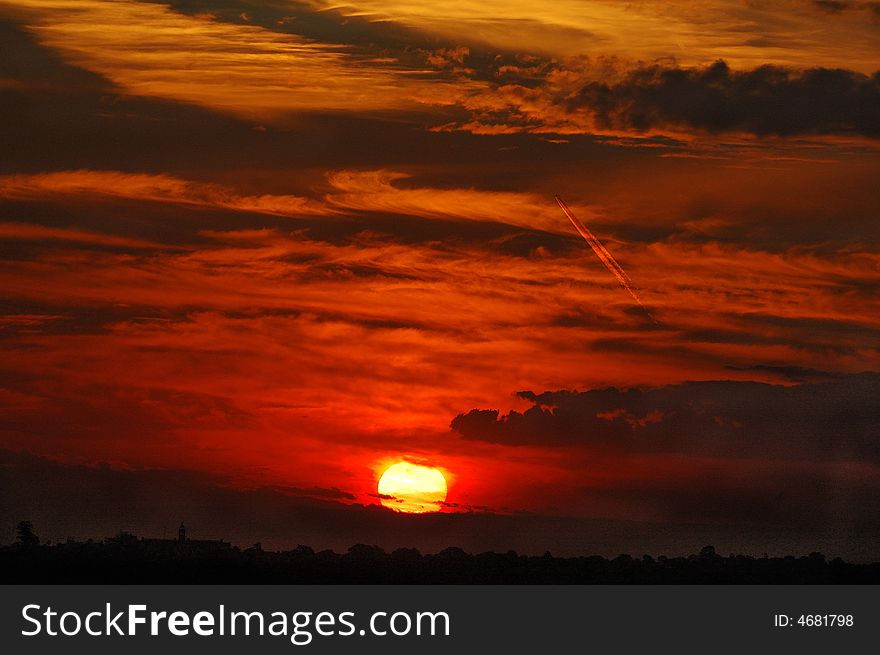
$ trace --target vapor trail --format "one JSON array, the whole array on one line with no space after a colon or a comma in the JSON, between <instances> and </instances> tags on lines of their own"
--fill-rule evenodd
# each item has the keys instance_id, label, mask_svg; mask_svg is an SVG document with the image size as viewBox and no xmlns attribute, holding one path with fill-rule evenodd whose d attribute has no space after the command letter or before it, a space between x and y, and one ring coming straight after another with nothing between
<instances>
[{"instance_id":1,"label":"vapor trail","mask_svg":"<svg viewBox=\"0 0 880 655\"><path fill-rule=\"evenodd\" d=\"M554 195L555 200L578 232L586 241L603 264L615 277L619 283L630 295L637 304L644 310L646 314L655 324L660 324L650 313L640 299L633 283L626 272L602 243L598 239L571 211L558 195Z\"/></svg>"}]
</instances>

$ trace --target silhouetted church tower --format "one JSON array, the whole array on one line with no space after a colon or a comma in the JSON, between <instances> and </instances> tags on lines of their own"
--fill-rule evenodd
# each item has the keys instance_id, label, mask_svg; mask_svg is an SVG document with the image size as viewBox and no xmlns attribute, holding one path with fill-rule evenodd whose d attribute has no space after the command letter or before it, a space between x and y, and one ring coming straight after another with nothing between
<instances>
[{"instance_id":1,"label":"silhouetted church tower","mask_svg":"<svg viewBox=\"0 0 880 655\"><path fill-rule=\"evenodd\" d=\"M181 522L178 532L178 543L183 544L186 542L186 530L183 522Z\"/></svg>"}]
</instances>

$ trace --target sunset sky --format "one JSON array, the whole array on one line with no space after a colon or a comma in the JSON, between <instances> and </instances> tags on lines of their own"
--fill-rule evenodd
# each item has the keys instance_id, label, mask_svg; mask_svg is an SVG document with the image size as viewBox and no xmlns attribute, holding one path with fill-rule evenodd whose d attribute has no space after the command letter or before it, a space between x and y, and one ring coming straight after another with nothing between
<instances>
[{"instance_id":1,"label":"sunset sky","mask_svg":"<svg viewBox=\"0 0 880 655\"><path fill-rule=\"evenodd\" d=\"M534 1L286 0L0 0L0 351L0 447L80 470L176 471L240 493L269 488L303 502L380 506L376 480L387 466L401 460L439 467L449 482L445 512L755 527L834 534L856 543L880 516L880 335L880 3L854 0ZM619 260L657 324L651 322L577 234L553 199L558 193ZM34 459L8 455L0 468L27 467Z\"/></svg>"}]
</instances>

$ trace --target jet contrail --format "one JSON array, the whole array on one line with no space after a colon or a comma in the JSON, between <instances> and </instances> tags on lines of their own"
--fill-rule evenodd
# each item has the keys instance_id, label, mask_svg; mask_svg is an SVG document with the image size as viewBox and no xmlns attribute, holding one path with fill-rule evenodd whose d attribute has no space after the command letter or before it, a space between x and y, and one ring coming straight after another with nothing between
<instances>
[{"instance_id":1,"label":"jet contrail","mask_svg":"<svg viewBox=\"0 0 880 655\"><path fill-rule=\"evenodd\" d=\"M603 264L615 277L619 283L630 295L637 304L644 310L646 314L655 324L660 324L650 313L640 299L633 283L625 271L603 244L598 239L571 211L558 195L554 195L557 203L578 232L586 241Z\"/></svg>"}]
</instances>

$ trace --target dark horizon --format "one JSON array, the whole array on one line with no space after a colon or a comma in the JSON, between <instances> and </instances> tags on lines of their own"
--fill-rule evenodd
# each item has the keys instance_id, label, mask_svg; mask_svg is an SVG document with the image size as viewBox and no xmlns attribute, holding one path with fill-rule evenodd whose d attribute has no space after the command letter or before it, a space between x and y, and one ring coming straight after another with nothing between
<instances>
[{"instance_id":1,"label":"dark horizon","mask_svg":"<svg viewBox=\"0 0 880 655\"><path fill-rule=\"evenodd\" d=\"M807 556L755 557L739 554L720 555L710 544L687 556L645 555L639 558L624 554L609 558L588 553L573 557L555 557L549 551L540 556L519 554L514 551L470 553L452 545L436 553L423 553L413 548L398 548L390 553L375 545L355 544L342 553L326 550L317 552L306 544L284 551L265 551L259 543L242 550L225 541L189 540L182 525L177 539L151 539L123 533L96 543L71 541L52 545L40 545L29 521L18 525L19 540L13 545L0 546L0 572L8 583L126 584L137 583L164 584L256 584L612 584L875 584L880 582L880 563L855 564L814 551Z\"/></svg>"},{"instance_id":2,"label":"dark horizon","mask_svg":"<svg viewBox=\"0 0 880 655\"><path fill-rule=\"evenodd\" d=\"M398 548L416 548L424 553L438 552L452 545L470 552L509 551L538 556L549 550L555 556L570 557L588 554L614 557L623 553L637 558L646 554L689 555L712 543L720 554L735 553L759 556L807 555L814 551L860 563L877 562L880 527L877 523L855 525L846 530L839 525L819 531L803 521L768 525L757 520L692 523L630 521L518 512L506 514L485 511L408 514L373 505L340 502L326 497L332 490L277 488L241 489L221 484L222 480L188 471L149 469L135 471L103 466L75 466L21 453L0 450L0 525L4 533L1 540L13 542L16 523L29 519L42 541L101 540L125 532L151 538L173 538L182 520L190 537L196 539L223 539L242 549L259 542L265 550L287 551L301 544L320 550L343 552L359 542L378 546L390 552Z\"/></svg>"}]
</instances>

